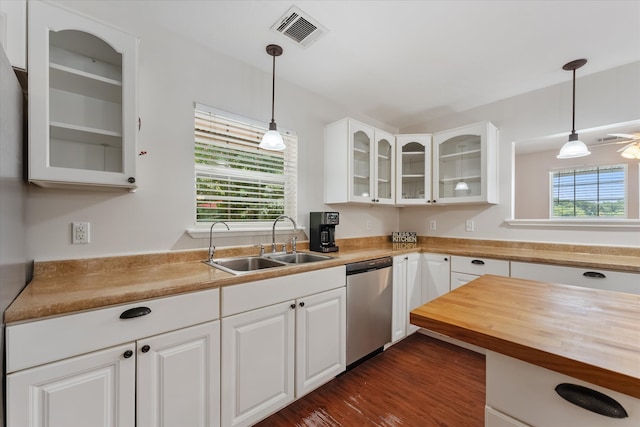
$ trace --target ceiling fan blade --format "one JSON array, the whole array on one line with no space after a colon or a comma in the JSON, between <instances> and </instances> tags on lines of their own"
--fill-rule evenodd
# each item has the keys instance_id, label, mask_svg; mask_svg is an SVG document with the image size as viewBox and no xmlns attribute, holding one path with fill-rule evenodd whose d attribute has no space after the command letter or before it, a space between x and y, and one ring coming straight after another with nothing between
<instances>
[{"instance_id":1,"label":"ceiling fan blade","mask_svg":"<svg viewBox=\"0 0 640 427\"><path fill-rule=\"evenodd\" d=\"M616 133L612 133L614 134L609 134L609 135L621 138L636 140L636 139L640 139L640 135L634 134Z\"/></svg>"},{"instance_id":2,"label":"ceiling fan blade","mask_svg":"<svg viewBox=\"0 0 640 427\"><path fill-rule=\"evenodd\" d=\"M617 152L621 152L630 147L636 144L635 140L634 142L632 142L623 147L618 150L617 151Z\"/></svg>"}]
</instances>

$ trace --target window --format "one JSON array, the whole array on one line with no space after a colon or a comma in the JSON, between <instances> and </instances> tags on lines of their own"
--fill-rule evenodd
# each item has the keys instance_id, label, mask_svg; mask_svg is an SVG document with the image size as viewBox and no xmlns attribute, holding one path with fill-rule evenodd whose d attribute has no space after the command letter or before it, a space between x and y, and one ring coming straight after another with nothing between
<instances>
[{"instance_id":1,"label":"window","mask_svg":"<svg viewBox=\"0 0 640 427\"><path fill-rule=\"evenodd\" d=\"M560 170L551 172L552 188L552 217L615 217L626 218L625 192L626 174L626 165L615 165L613 166L598 166Z\"/></svg>"},{"instance_id":2,"label":"window","mask_svg":"<svg viewBox=\"0 0 640 427\"><path fill-rule=\"evenodd\" d=\"M262 136L268 130L268 126L196 103L195 112L195 159L196 225L220 221L257 225L271 223L280 215L285 214L296 219L297 207L297 135L290 133L281 132L287 148L282 152L267 151L257 148Z\"/></svg>"}]
</instances>

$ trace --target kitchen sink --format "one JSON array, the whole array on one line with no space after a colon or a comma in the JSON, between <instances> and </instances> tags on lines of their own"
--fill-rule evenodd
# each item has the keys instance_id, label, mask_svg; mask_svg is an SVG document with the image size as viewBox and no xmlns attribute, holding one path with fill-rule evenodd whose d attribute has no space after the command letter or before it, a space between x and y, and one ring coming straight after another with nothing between
<instances>
[{"instance_id":1,"label":"kitchen sink","mask_svg":"<svg viewBox=\"0 0 640 427\"><path fill-rule=\"evenodd\" d=\"M266 258L282 262L289 264L298 264L321 261L331 259L333 258L329 256L314 254L302 252L295 252L297 253L277 254L273 254L265 255Z\"/></svg>"},{"instance_id":2,"label":"kitchen sink","mask_svg":"<svg viewBox=\"0 0 640 427\"><path fill-rule=\"evenodd\" d=\"M248 256L244 257L239 257L216 259L209 261L202 261L211 266L236 275L269 268L286 266L286 263L276 260L258 256Z\"/></svg>"}]
</instances>

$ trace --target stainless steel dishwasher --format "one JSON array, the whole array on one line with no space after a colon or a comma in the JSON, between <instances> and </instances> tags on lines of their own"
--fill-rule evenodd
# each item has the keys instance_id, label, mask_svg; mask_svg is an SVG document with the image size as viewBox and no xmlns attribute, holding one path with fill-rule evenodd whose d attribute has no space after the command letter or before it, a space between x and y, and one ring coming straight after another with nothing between
<instances>
[{"instance_id":1,"label":"stainless steel dishwasher","mask_svg":"<svg viewBox=\"0 0 640 427\"><path fill-rule=\"evenodd\" d=\"M392 315L392 257L385 257L346 265L347 283L346 287L347 295L347 310L346 357L347 367L371 354L381 351L384 345L391 341Z\"/></svg>"}]
</instances>

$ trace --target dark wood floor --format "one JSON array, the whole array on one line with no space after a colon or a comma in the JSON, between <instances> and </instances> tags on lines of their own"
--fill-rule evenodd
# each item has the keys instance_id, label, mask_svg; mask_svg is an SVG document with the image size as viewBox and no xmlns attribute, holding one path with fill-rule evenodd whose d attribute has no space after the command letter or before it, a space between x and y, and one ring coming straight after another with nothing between
<instances>
[{"instance_id":1,"label":"dark wood floor","mask_svg":"<svg viewBox=\"0 0 640 427\"><path fill-rule=\"evenodd\" d=\"M485 359L483 355L416 333L295 402L257 425L261 427L284 426L317 427L349 426L474 427L484 426L485 378Z\"/></svg>"}]
</instances>

